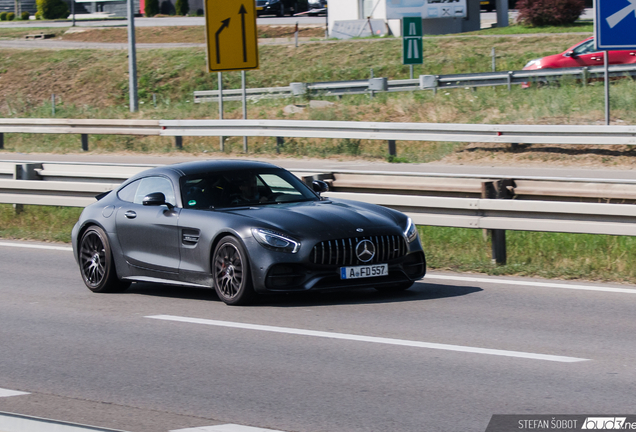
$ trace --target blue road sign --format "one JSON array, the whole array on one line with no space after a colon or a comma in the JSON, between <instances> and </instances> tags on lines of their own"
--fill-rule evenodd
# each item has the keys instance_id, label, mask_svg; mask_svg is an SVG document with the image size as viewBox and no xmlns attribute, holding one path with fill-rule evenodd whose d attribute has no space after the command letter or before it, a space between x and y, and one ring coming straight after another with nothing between
<instances>
[{"instance_id":1,"label":"blue road sign","mask_svg":"<svg viewBox=\"0 0 636 432\"><path fill-rule=\"evenodd\" d=\"M596 48L600 50L619 49L636 49L636 0L596 0L595 38Z\"/></svg>"}]
</instances>

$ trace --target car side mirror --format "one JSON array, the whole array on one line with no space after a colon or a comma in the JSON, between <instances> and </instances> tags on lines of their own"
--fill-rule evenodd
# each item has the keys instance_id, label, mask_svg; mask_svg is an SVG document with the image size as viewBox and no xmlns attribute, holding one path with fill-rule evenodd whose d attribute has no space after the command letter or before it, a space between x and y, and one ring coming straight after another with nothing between
<instances>
[{"instance_id":1,"label":"car side mirror","mask_svg":"<svg viewBox=\"0 0 636 432\"><path fill-rule=\"evenodd\" d=\"M565 56L575 58L578 56L573 52L575 51L571 50L565 53Z\"/></svg>"},{"instance_id":2,"label":"car side mirror","mask_svg":"<svg viewBox=\"0 0 636 432\"><path fill-rule=\"evenodd\" d=\"M319 195L324 192L326 192L330 189L327 183L323 181L319 180L314 180L312 183L312 187L313 191L319 194Z\"/></svg>"},{"instance_id":3,"label":"car side mirror","mask_svg":"<svg viewBox=\"0 0 636 432\"><path fill-rule=\"evenodd\" d=\"M166 202L166 199L164 194L160 192L155 192L147 195L143 198L142 204L145 206L157 206L166 205L170 208L174 207L171 204Z\"/></svg>"}]
</instances>

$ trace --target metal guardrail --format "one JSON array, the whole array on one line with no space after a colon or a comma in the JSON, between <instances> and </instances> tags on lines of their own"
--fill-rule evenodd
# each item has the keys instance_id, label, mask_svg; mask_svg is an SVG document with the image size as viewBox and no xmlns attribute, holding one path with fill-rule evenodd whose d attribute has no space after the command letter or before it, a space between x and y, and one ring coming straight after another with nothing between
<instances>
[{"instance_id":1,"label":"metal guardrail","mask_svg":"<svg viewBox=\"0 0 636 432\"><path fill-rule=\"evenodd\" d=\"M175 147L181 148L183 136L249 136L388 140L389 155L396 155L395 140L499 143L621 145L636 145L636 126L548 125L509 125L475 124L362 122L291 120L91 120L59 119L0 119L0 149L4 147L4 133L40 133L81 134L82 150L88 150L88 134L115 134L148 135L175 137Z\"/></svg>"},{"instance_id":2,"label":"metal guardrail","mask_svg":"<svg viewBox=\"0 0 636 432\"><path fill-rule=\"evenodd\" d=\"M554 82L567 77L578 80L585 84L589 80L604 80L604 66L592 66L588 67L508 71L465 74L429 75L421 75L416 79L390 80L386 78L373 78L366 80L360 80L306 83L292 83L288 86L280 87L258 88L246 89L247 99L254 100L273 98L287 98L295 96L315 95L320 96L340 96L348 94L368 94L374 92L395 92L425 90L435 90L443 88L452 88L494 86L506 85L509 87L528 82ZM636 78L636 65L632 64L609 66L609 77L619 77L627 75ZM219 102L219 90L194 91L194 103ZM242 101L242 89L223 89L223 101Z\"/></svg>"},{"instance_id":3,"label":"metal guardrail","mask_svg":"<svg viewBox=\"0 0 636 432\"><path fill-rule=\"evenodd\" d=\"M471 124L415 123L288 120L160 120L161 136L254 136L355 139L380 140L439 141L499 143L559 144L636 145L636 126L551 125L505 125Z\"/></svg>"}]
</instances>

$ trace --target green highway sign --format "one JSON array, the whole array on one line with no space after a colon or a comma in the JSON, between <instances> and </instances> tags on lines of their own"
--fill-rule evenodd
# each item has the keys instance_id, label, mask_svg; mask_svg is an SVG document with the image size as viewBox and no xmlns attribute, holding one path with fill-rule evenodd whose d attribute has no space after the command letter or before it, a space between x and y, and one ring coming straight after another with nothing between
<instances>
[{"instance_id":1,"label":"green highway sign","mask_svg":"<svg viewBox=\"0 0 636 432\"><path fill-rule=\"evenodd\" d=\"M422 19L419 17L403 17L402 22L403 50L403 64L407 65L418 64L423 64L422 31Z\"/></svg>"}]
</instances>

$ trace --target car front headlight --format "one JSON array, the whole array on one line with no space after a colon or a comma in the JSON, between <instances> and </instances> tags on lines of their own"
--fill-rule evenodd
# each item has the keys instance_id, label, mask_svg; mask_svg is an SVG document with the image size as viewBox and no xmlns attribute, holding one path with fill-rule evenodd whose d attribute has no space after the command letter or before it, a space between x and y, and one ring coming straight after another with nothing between
<instances>
[{"instance_id":1,"label":"car front headlight","mask_svg":"<svg viewBox=\"0 0 636 432\"><path fill-rule=\"evenodd\" d=\"M415 225L412 221L410 217L407 220L407 225L406 229L404 233L409 243L415 240L417 236L417 229Z\"/></svg>"},{"instance_id":2,"label":"car front headlight","mask_svg":"<svg viewBox=\"0 0 636 432\"><path fill-rule=\"evenodd\" d=\"M263 246L274 250L295 253L300 249L300 242L287 236L271 230L253 228L252 233L255 239Z\"/></svg>"},{"instance_id":3,"label":"car front headlight","mask_svg":"<svg viewBox=\"0 0 636 432\"><path fill-rule=\"evenodd\" d=\"M540 59L535 59L531 60L525 65L523 69L525 69L532 66L536 66L537 68L541 68L541 59L539 58Z\"/></svg>"}]
</instances>

